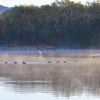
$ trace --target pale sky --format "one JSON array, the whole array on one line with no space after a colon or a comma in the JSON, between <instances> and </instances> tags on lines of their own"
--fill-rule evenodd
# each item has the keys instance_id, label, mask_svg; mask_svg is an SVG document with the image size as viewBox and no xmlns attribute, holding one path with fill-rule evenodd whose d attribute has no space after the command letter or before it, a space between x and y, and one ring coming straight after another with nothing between
<instances>
[{"instance_id":1,"label":"pale sky","mask_svg":"<svg viewBox=\"0 0 100 100\"><path fill-rule=\"evenodd\" d=\"M34 5L39 6L47 4L50 4L54 2L56 0L0 0L0 5L6 6L9 7L14 7L16 5L23 5L24 4L29 5L33 4ZM87 1L92 2L94 0L70 0L76 2L81 1L83 4ZM59 1L61 0L57 0Z\"/></svg>"}]
</instances>

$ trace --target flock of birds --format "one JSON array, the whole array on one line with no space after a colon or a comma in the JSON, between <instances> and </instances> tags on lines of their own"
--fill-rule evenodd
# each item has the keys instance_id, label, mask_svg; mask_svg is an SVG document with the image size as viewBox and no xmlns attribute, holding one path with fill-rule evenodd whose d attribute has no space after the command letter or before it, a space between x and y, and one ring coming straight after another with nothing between
<instances>
[{"instance_id":1,"label":"flock of birds","mask_svg":"<svg viewBox=\"0 0 100 100\"><path fill-rule=\"evenodd\" d=\"M41 50L38 50L39 58L41 58L43 53L42 52ZM54 63L52 61L48 61L48 63ZM63 63L66 63L68 61L63 61ZM18 62L14 62L14 64L18 64ZM26 62L22 62L22 64L26 64ZM60 61L57 61L55 62L60 63ZM8 64L8 62L5 62L5 64ZM20 55L19 52L18 55ZM10 54L9 53L9 55L10 55Z\"/></svg>"},{"instance_id":2,"label":"flock of birds","mask_svg":"<svg viewBox=\"0 0 100 100\"><path fill-rule=\"evenodd\" d=\"M56 61L56 63L67 63L67 61L59 62L61 61ZM51 61L47 61L49 62L45 62L48 63L55 63ZM22 64L29 64L26 62L22 62ZM5 62L5 64L11 64L9 62ZM13 62L13 64L18 64L18 62ZM34 63L35 63L35 62L34 61ZM42 63L42 62L41 61L41 63Z\"/></svg>"},{"instance_id":3,"label":"flock of birds","mask_svg":"<svg viewBox=\"0 0 100 100\"><path fill-rule=\"evenodd\" d=\"M41 58L43 53L42 52L40 49L38 50L39 58ZM48 63L52 63L52 61L48 61ZM58 63L62 63L60 61L56 61ZM67 61L63 61L63 63L67 63ZM18 62L14 62L14 64L18 64ZM22 64L26 64L26 62L22 62ZM6 65L8 62L5 62ZM95 58L95 56L92 57ZM77 62L76 60L75 62ZM19 56L19 53L18 54Z\"/></svg>"},{"instance_id":4,"label":"flock of birds","mask_svg":"<svg viewBox=\"0 0 100 100\"><path fill-rule=\"evenodd\" d=\"M39 58L41 58L42 52L41 50L38 50L39 55L40 54ZM18 62L14 62L14 64L18 64ZM24 64L26 64L26 62L21 62ZM5 64L8 64L8 62L5 62ZM10 55L9 52L8 55ZM18 55L20 55L19 52Z\"/></svg>"}]
</instances>

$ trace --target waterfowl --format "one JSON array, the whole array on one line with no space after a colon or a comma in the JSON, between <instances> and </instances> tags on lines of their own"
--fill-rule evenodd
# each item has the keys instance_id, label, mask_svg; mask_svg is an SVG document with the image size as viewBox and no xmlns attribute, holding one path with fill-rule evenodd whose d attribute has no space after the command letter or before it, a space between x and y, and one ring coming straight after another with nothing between
<instances>
[{"instance_id":1,"label":"waterfowl","mask_svg":"<svg viewBox=\"0 0 100 100\"><path fill-rule=\"evenodd\" d=\"M19 62L14 62L14 64L17 64Z\"/></svg>"},{"instance_id":2,"label":"waterfowl","mask_svg":"<svg viewBox=\"0 0 100 100\"><path fill-rule=\"evenodd\" d=\"M48 63L52 63L52 61L48 61Z\"/></svg>"},{"instance_id":3,"label":"waterfowl","mask_svg":"<svg viewBox=\"0 0 100 100\"><path fill-rule=\"evenodd\" d=\"M42 51L40 50L38 50L39 54L42 55Z\"/></svg>"},{"instance_id":4,"label":"waterfowl","mask_svg":"<svg viewBox=\"0 0 100 100\"><path fill-rule=\"evenodd\" d=\"M60 61L57 61L55 62L60 63Z\"/></svg>"},{"instance_id":5,"label":"waterfowl","mask_svg":"<svg viewBox=\"0 0 100 100\"><path fill-rule=\"evenodd\" d=\"M26 64L26 62L23 62L21 63Z\"/></svg>"},{"instance_id":6,"label":"waterfowl","mask_svg":"<svg viewBox=\"0 0 100 100\"><path fill-rule=\"evenodd\" d=\"M63 61L65 63L68 61Z\"/></svg>"},{"instance_id":7,"label":"waterfowl","mask_svg":"<svg viewBox=\"0 0 100 100\"><path fill-rule=\"evenodd\" d=\"M4 63L7 64L7 62Z\"/></svg>"}]
</instances>

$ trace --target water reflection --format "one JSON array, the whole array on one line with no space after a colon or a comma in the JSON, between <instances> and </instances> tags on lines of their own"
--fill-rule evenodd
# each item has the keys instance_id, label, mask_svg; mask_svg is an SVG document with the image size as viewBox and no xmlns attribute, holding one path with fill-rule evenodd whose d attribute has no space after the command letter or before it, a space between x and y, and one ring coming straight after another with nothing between
<instances>
[{"instance_id":1,"label":"water reflection","mask_svg":"<svg viewBox=\"0 0 100 100\"><path fill-rule=\"evenodd\" d=\"M44 90L48 92L49 90L54 91L54 92L56 96L60 95L68 97L79 94L81 95L82 94L85 92L89 95L93 95L98 96L100 95L100 84L99 75L100 77L99 70L99 66L80 66L76 65L78 66L73 65L75 66L69 65L71 66L66 65L60 66L62 65L44 65L46 66L40 65L33 65L35 66L29 65L25 66L21 65L16 65L18 66L12 65L6 66L2 65L4 66L0 67L0 76L2 77L6 77L2 80L2 78L0 81L3 81L6 85L12 87L14 92L17 88L17 90L23 92L23 88L27 93L27 91L30 92L34 91L34 92L38 90L39 91L44 91ZM92 69L92 70L90 69L91 67Z\"/></svg>"},{"instance_id":2,"label":"water reflection","mask_svg":"<svg viewBox=\"0 0 100 100\"><path fill-rule=\"evenodd\" d=\"M43 55L39 55L39 58L43 57L41 56Z\"/></svg>"},{"instance_id":3,"label":"water reflection","mask_svg":"<svg viewBox=\"0 0 100 100\"><path fill-rule=\"evenodd\" d=\"M47 64L49 63L41 64L1 64L0 67L0 93L4 93L2 92L3 90L5 94L7 92L11 93L15 93L25 94L25 96L32 94L31 96L33 97L33 95L36 96L35 94L37 93L41 95L41 94L45 94L45 97L50 94L51 98L54 98L51 100L55 100L56 98L60 100L65 98L69 98L72 100L76 97L78 98L81 97L82 99L85 94L85 99L88 97L96 98L95 99L100 97L100 67L99 69L100 61L99 63L100 59L98 58L94 59L92 58L86 59L88 58L74 58L73 61L78 60L90 62L92 63L84 63L86 64L79 62L81 63L53 63ZM37 59L41 61L57 61L62 60L61 58L51 57L42 57L40 60L37 56L35 60ZM72 59L67 58L66 59L70 61ZM6 99L1 99L4 100L8 100ZM24 99L26 100L25 97Z\"/></svg>"}]
</instances>

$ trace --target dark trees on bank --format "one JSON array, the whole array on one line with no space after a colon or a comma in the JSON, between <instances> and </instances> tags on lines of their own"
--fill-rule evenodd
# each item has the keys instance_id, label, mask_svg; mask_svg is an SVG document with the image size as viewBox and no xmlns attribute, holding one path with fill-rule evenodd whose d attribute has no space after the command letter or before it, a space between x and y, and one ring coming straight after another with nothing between
<instances>
[{"instance_id":1,"label":"dark trees on bank","mask_svg":"<svg viewBox=\"0 0 100 100\"><path fill-rule=\"evenodd\" d=\"M1 15L0 16L0 45L15 45L20 46L24 45L31 46L43 45L43 46L47 45L51 45L60 47L77 48L100 48L100 4L95 2L88 5L84 5L79 2L80 3L75 3L68 0L63 1L63 0L60 2L56 1L50 5L44 5L40 7L34 6L33 5L29 6L24 5L22 6L16 6L13 8L7 11L6 11Z\"/></svg>"}]
</instances>

